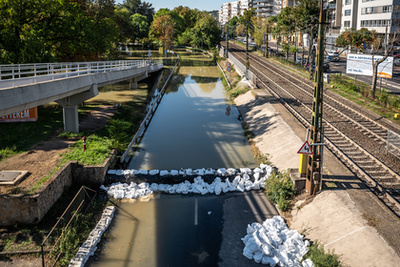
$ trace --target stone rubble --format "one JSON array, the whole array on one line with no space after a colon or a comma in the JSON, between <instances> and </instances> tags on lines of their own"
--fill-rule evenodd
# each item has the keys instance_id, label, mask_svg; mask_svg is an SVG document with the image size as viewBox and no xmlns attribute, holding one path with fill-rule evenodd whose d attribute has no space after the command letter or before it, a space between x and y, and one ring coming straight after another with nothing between
<instances>
[{"instance_id":1,"label":"stone rubble","mask_svg":"<svg viewBox=\"0 0 400 267\"><path fill-rule=\"evenodd\" d=\"M242 240L245 245L243 252L245 257L258 263L267 264L272 267L277 266L294 266L313 267L314 265L310 259L300 262L303 257L308 251L309 241L303 241L303 236L299 234L296 230L289 230L282 217L278 216L274 216L273 218L265 220L262 224L255 222L247 226L247 235Z\"/></svg>"}]
</instances>

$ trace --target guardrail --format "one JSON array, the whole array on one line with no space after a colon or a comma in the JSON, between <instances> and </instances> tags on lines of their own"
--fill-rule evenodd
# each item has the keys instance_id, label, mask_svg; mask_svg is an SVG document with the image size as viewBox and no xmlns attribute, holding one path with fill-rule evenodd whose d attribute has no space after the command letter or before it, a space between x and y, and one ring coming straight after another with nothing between
<instances>
[{"instance_id":1,"label":"guardrail","mask_svg":"<svg viewBox=\"0 0 400 267\"><path fill-rule=\"evenodd\" d=\"M90 74L104 72L118 71L127 69L138 68L160 63L159 60L155 61L151 60L120 60L116 61L105 61L83 62L50 63L24 64L0 65L0 88L14 87L34 83L65 78L70 77Z\"/></svg>"}]
</instances>

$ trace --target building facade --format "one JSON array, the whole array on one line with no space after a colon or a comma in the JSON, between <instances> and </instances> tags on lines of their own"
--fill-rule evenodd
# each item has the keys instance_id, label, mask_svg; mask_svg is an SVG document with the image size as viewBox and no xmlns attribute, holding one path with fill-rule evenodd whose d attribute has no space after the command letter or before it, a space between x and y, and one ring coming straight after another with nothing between
<instances>
[{"instance_id":1,"label":"building facade","mask_svg":"<svg viewBox=\"0 0 400 267\"><path fill-rule=\"evenodd\" d=\"M345 31L346 29L351 28L358 30L362 28L367 28L370 30L374 30L379 33L383 34L387 31L389 33L399 32L400 20L400 0L342 0L342 16L341 31Z\"/></svg>"},{"instance_id":2,"label":"building facade","mask_svg":"<svg viewBox=\"0 0 400 267\"><path fill-rule=\"evenodd\" d=\"M237 1L225 3L223 3L219 12L219 21L220 25L224 25L229 22L230 19L236 16L244 15L243 14L243 12L249 8L249 0L244 0L240 1Z\"/></svg>"}]
</instances>

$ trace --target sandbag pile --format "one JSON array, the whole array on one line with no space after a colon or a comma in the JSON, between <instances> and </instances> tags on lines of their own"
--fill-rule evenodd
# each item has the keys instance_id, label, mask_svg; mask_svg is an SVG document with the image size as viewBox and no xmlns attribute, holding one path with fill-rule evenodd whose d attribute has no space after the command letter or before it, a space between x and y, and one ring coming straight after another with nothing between
<instances>
[{"instance_id":1,"label":"sandbag pile","mask_svg":"<svg viewBox=\"0 0 400 267\"><path fill-rule=\"evenodd\" d=\"M94 253L97 249L97 245L101 238L103 234L106 230L110 224L113 218L115 210L115 206L109 206L104 209L103 213L101 218L97 224L94 230L92 230L87 239L82 245L79 249L74 258L70 262L69 267L83 267L89 258L90 256L94 255Z\"/></svg>"},{"instance_id":2,"label":"sandbag pile","mask_svg":"<svg viewBox=\"0 0 400 267\"><path fill-rule=\"evenodd\" d=\"M114 183L109 187L101 186L100 188L107 191L108 195L114 198L121 199L132 199L151 194L157 191L172 194L185 194L192 193L206 195L204 194L212 193L219 195L222 193L237 191L241 192L253 190L258 190L265 187L265 182L269 177L272 172L272 167L265 165L260 165L260 168L256 168L253 170L247 169L240 169L240 170L233 179L217 177L210 183L205 182L200 175L194 178L192 182L186 180L183 182L176 184L142 183L138 184L133 182L129 183ZM213 171L213 175L220 175L223 177L228 172L230 176L235 169L220 169ZM209 170L201 169L194 172L197 173L206 174L212 172ZM179 175L179 171L170 171L175 175ZM185 173L193 173L192 170L186 170ZM163 173L168 171L162 171L158 173Z\"/></svg>"},{"instance_id":3,"label":"sandbag pile","mask_svg":"<svg viewBox=\"0 0 400 267\"><path fill-rule=\"evenodd\" d=\"M303 266L300 261L308 251L309 241L303 241L303 236L299 234L296 230L289 230L282 217L278 216L275 216L271 219L266 220L261 224L256 222L247 226L247 235L242 240L245 245L243 252L245 257L258 263L267 264L273 267L276 266L299 266L310 267L314 265L311 260L303 261Z\"/></svg>"}]
</instances>

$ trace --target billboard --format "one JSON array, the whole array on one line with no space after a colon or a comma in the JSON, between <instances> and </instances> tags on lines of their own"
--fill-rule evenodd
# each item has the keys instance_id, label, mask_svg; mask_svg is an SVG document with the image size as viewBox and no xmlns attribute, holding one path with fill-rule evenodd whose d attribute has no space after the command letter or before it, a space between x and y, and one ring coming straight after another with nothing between
<instances>
[{"instance_id":1,"label":"billboard","mask_svg":"<svg viewBox=\"0 0 400 267\"><path fill-rule=\"evenodd\" d=\"M360 54L348 54L347 58L346 73L349 74L362 75L371 76L373 75L372 60L372 55ZM387 57L383 62L378 65L378 77L388 78L392 78L393 70L393 57ZM384 57L379 55L374 55L374 61L380 60Z\"/></svg>"},{"instance_id":2,"label":"billboard","mask_svg":"<svg viewBox=\"0 0 400 267\"><path fill-rule=\"evenodd\" d=\"M18 112L12 113L12 114L1 117L0 118L0 122L22 122L33 121L37 121L38 117L38 114L37 107L29 109L28 109Z\"/></svg>"}]
</instances>

